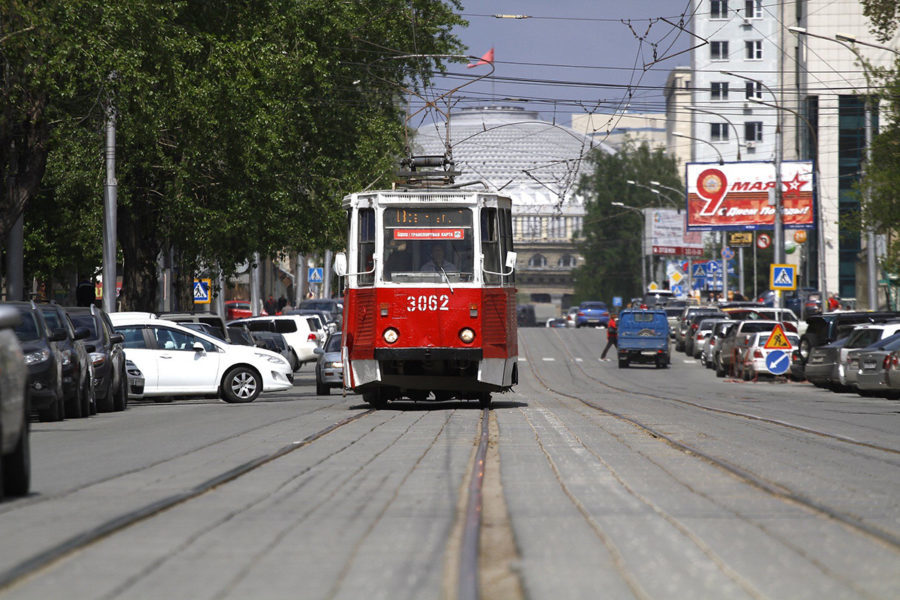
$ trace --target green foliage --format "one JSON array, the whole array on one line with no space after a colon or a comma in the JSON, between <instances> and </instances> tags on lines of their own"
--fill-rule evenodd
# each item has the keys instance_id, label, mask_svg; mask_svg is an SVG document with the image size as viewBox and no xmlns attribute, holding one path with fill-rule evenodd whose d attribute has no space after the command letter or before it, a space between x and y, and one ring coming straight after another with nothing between
<instances>
[{"instance_id":1,"label":"green foliage","mask_svg":"<svg viewBox=\"0 0 900 600\"><path fill-rule=\"evenodd\" d=\"M627 143L617 154L608 154L598 149L591 157L593 172L580 183L580 192L586 197L586 215L584 223L584 240L580 248L585 260L583 264L575 269L575 293L578 300L593 299L609 300L614 295L627 299L641 295L641 231L643 224L642 216L635 211L610 204L616 201L635 208L648 208L657 206L658 200L654 192L626 183L630 180L647 185L649 181L656 181L665 186L681 188L675 160L665 155L661 149L652 150L644 143L637 147ZM673 198L677 203L681 198Z\"/></svg>"},{"instance_id":2,"label":"green foliage","mask_svg":"<svg viewBox=\"0 0 900 600\"><path fill-rule=\"evenodd\" d=\"M156 256L162 248L176 247L185 271L203 264L233 265L255 252L268 255L344 245L340 197L390 172L395 157L403 150L397 82L422 87L442 61L393 57L414 53L441 54L459 52L459 44L449 31L459 23L457 0L357 0L353 2L257 0L221 3L196 0L107 2L100 0L25 0L3 4L0 28L3 58L17 76L17 85L4 90L8 118L0 125L29 123L28 107L42 100L44 140L27 148L33 157L44 153L47 167L40 198L26 212L28 246L49 256L29 259L30 269L46 276L97 265L101 245L106 107L113 106L117 115L118 228L128 307L146 306L152 301ZM4 205L0 212L14 216L14 206Z\"/></svg>"},{"instance_id":3,"label":"green foliage","mask_svg":"<svg viewBox=\"0 0 900 600\"><path fill-rule=\"evenodd\" d=\"M872 31L881 42L888 42L892 37L897 28L900 21L900 7L896 0L861 0L863 7L863 14L868 17L872 24Z\"/></svg>"}]
</instances>

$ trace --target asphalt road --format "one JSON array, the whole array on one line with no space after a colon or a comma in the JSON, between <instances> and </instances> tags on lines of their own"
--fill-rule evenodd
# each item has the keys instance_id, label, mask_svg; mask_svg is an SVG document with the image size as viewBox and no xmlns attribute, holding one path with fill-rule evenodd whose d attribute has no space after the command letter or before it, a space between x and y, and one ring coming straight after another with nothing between
<instances>
[{"instance_id":1,"label":"asphalt road","mask_svg":"<svg viewBox=\"0 0 900 600\"><path fill-rule=\"evenodd\" d=\"M127 411L59 423L32 424L33 495L0 504L0 598L191 598L456 598L467 490L473 474L484 473L480 565L482 598L900 598L900 402L822 391L807 384L727 381L674 353L670 369L628 368L597 360L606 338L602 330L521 329L519 385L509 394L495 396L486 464L474 464L483 416L475 404L399 404L373 412L356 395L316 397L311 367L303 368L292 392L264 395L251 405L230 405L214 400L133 403Z\"/></svg>"}]
</instances>

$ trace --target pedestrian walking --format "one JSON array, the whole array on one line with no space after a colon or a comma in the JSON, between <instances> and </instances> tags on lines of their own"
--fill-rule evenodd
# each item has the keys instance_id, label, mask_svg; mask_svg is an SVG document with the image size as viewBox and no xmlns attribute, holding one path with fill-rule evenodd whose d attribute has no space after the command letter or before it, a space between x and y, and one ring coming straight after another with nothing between
<instances>
[{"instance_id":1,"label":"pedestrian walking","mask_svg":"<svg viewBox=\"0 0 900 600\"><path fill-rule=\"evenodd\" d=\"M608 350L613 346L617 346L617 325L615 315L611 313L606 331L607 337L607 343L601 355L601 360L608 360L606 357Z\"/></svg>"}]
</instances>

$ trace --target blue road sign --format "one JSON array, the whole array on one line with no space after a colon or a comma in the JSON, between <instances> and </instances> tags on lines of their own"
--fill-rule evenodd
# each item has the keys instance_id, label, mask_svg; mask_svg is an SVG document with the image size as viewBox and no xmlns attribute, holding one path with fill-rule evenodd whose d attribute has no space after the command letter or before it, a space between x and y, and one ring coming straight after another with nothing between
<instances>
[{"instance_id":1,"label":"blue road sign","mask_svg":"<svg viewBox=\"0 0 900 600\"><path fill-rule=\"evenodd\" d=\"M780 375L785 373L789 369L791 364L790 355L784 351L780 350L774 350L769 352L766 358L766 367L773 375Z\"/></svg>"},{"instance_id":2,"label":"blue road sign","mask_svg":"<svg viewBox=\"0 0 900 600\"><path fill-rule=\"evenodd\" d=\"M616 296L612 298L612 302L614 307L621 307L623 302L623 301L622 297Z\"/></svg>"},{"instance_id":3,"label":"blue road sign","mask_svg":"<svg viewBox=\"0 0 900 600\"><path fill-rule=\"evenodd\" d=\"M734 256L734 252L730 247L726 247L722 249L721 253L722 257L726 260L731 260Z\"/></svg>"},{"instance_id":4,"label":"blue road sign","mask_svg":"<svg viewBox=\"0 0 900 600\"><path fill-rule=\"evenodd\" d=\"M708 261L705 265L707 275L715 275L721 272L721 268L719 262L715 261Z\"/></svg>"},{"instance_id":5,"label":"blue road sign","mask_svg":"<svg viewBox=\"0 0 900 600\"><path fill-rule=\"evenodd\" d=\"M195 279L193 285L193 301L197 304L207 304L211 303L210 292L211 279Z\"/></svg>"},{"instance_id":6,"label":"blue road sign","mask_svg":"<svg viewBox=\"0 0 900 600\"><path fill-rule=\"evenodd\" d=\"M704 263L695 263L692 268L692 277L703 277L706 275L706 271L704 267Z\"/></svg>"},{"instance_id":7,"label":"blue road sign","mask_svg":"<svg viewBox=\"0 0 900 600\"><path fill-rule=\"evenodd\" d=\"M770 288L773 290L792 290L796 289L795 272L795 266L788 264L770 264Z\"/></svg>"},{"instance_id":8,"label":"blue road sign","mask_svg":"<svg viewBox=\"0 0 900 600\"><path fill-rule=\"evenodd\" d=\"M308 268L308 283L322 283L323 279L323 268L319 267L317 268Z\"/></svg>"},{"instance_id":9,"label":"blue road sign","mask_svg":"<svg viewBox=\"0 0 900 600\"><path fill-rule=\"evenodd\" d=\"M684 294L684 290L682 286L680 285L674 285L671 289L674 295L679 296L683 295Z\"/></svg>"}]
</instances>

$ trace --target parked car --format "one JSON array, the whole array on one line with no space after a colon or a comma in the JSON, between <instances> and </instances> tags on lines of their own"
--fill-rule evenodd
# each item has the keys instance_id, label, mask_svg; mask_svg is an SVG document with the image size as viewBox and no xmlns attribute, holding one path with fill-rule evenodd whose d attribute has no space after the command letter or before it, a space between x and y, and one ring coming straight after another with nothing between
<instances>
[{"instance_id":1,"label":"parked car","mask_svg":"<svg viewBox=\"0 0 900 600\"><path fill-rule=\"evenodd\" d=\"M57 343L62 357L62 373L65 416L69 418L85 418L96 412L93 384L93 367L90 354L84 341L91 333L86 327L75 328L69 316L61 306L54 304L36 304L51 331L61 330L65 332L65 338Z\"/></svg>"},{"instance_id":2,"label":"parked car","mask_svg":"<svg viewBox=\"0 0 900 600\"><path fill-rule=\"evenodd\" d=\"M704 320L713 318L718 319L722 319L726 318L726 313L699 313L688 317L685 322L684 345L684 352L689 356L695 356L695 349L700 323Z\"/></svg>"},{"instance_id":3,"label":"parked car","mask_svg":"<svg viewBox=\"0 0 900 600\"><path fill-rule=\"evenodd\" d=\"M36 410L41 420L50 422L63 420L65 415L64 394L62 384L62 355L57 343L65 339L66 333L61 330L50 331L41 312L33 302L10 302L3 305L17 310L21 320L14 328L15 334L21 346L28 369L28 388L30 409Z\"/></svg>"},{"instance_id":4,"label":"parked car","mask_svg":"<svg viewBox=\"0 0 900 600\"><path fill-rule=\"evenodd\" d=\"M563 317L552 318L547 320L546 327L553 328L564 328L568 327L567 320Z\"/></svg>"},{"instance_id":5,"label":"parked car","mask_svg":"<svg viewBox=\"0 0 900 600\"><path fill-rule=\"evenodd\" d=\"M678 351L684 351L688 324L688 319L694 315L715 316L721 316L722 312L717 307L711 306L686 306L683 311L678 321L675 333L675 349Z\"/></svg>"},{"instance_id":6,"label":"parked car","mask_svg":"<svg viewBox=\"0 0 900 600\"><path fill-rule=\"evenodd\" d=\"M327 311L312 309L295 309L281 313L285 315L292 315L296 314L300 315L317 316L322 324L321 328L325 331L326 335L334 332L338 330L338 326L337 322L333 320L333 316Z\"/></svg>"},{"instance_id":7,"label":"parked car","mask_svg":"<svg viewBox=\"0 0 900 600\"><path fill-rule=\"evenodd\" d=\"M847 341L839 350L837 374L836 380L832 382L831 390L837 392L844 392L855 391L855 372L850 377L850 369L848 365L849 355L852 350L864 348L900 332L900 321L890 323L858 325L851 333Z\"/></svg>"},{"instance_id":8,"label":"parked car","mask_svg":"<svg viewBox=\"0 0 900 600\"><path fill-rule=\"evenodd\" d=\"M30 462L30 437L28 380L29 374L22 348L17 338L15 330L21 323L23 318L21 313L15 306L0 306L0 472L2 472L2 484L0 495L21 496L27 495L30 490L31 467Z\"/></svg>"},{"instance_id":9,"label":"parked car","mask_svg":"<svg viewBox=\"0 0 900 600\"><path fill-rule=\"evenodd\" d=\"M818 346L812 349L804 365L803 374L807 381L818 387L831 389L833 381L837 381L838 375L837 371L840 360L840 350L848 340L847 335L823 346Z\"/></svg>"},{"instance_id":10,"label":"parked car","mask_svg":"<svg viewBox=\"0 0 900 600\"><path fill-rule=\"evenodd\" d=\"M316 385L317 395L329 395L331 388L340 388L343 384L343 366L341 348L342 335L340 331L329 335L323 348L315 350L318 357L316 368Z\"/></svg>"},{"instance_id":11,"label":"parked car","mask_svg":"<svg viewBox=\"0 0 900 600\"><path fill-rule=\"evenodd\" d=\"M863 349L852 351L851 354L858 353L858 368L856 376L856 383L858 394L866 396L881 396L896 399L900 398L900 387L892 388L890 384L889 374L896 368L895 360L897 356L896 352L900 349L900 334L895 334Z\"/></svg>"},{"instance_id":12,"label":"parked car","mask_svg":"<svg viewBox=\"0 0 900 600\"><path fill-rule=\"evenodd\" d=\"M710 369L716 369L720 358L718 350L721 346L722 339L726 336L728 332L737 322L732 320L720 320L712 329L709 337L703 346L700 359L702 365Z\"/></svg>"},{"instance_id":13,"label":"parked car","mask_svg":"<svg viewBox=\"0 0 900 600\"><path fill-rule=\"evenodd\" d=\"M838 332L843 328L868 323L884 322L888 320L900 318L900 313L894 312L878 312L850 311L840 312L824 313L820 315L814 315L807 318L808 328L801 336L801 343L800 350L802 361L807 362L811 350L818 346L822 346L839 338Z\"/></svg>"},{"instance_id":14,"label":"parked car","mask_svg":"<svg viewBox=\"0 0 900 600\"><path fill-rule=\"evenodd\" d=\"M718 363L716 367L716 375L722 378L726 373L736 376L736 363L739 358L739 345L745 344L750 334L763 333L770 334L780 322L768 320L747 320L737 322L735 326L731 328L722 340L721 345L718 349Z\"/></svg>"},{"instance_id":15,"label":"parked car","mask_svg":"<svg viewBox=\"0 0 900 600\"><path fill-rule=\"evenodd\" d=\"M343 315L343 299L339 298L324 298L322 299L311 299L302 301L297 308L302 309L310 309L328 312L331 316L331 320L336 323L339 330L342 325Z\"/></svg>"},{"instance_id":16,"label":"parked car","mask_svg":"<svg viewBox=\"0 0 900 600\"><path fill-rule=\"evenodd\" d=\"M760 307L736 307L723 309L728 317L735 320L772 320L781 322L786 326L788 331L801 335L806 329L806 323L800 321L792 310L784 308Z\"/></svg>"},{"instance_id":17,"label":"parked car","mask_svg":"<svg viewBox=\"0 0 900 600\"><path fill-rule=\"evenodd\" d=\"M649 308L663 308L671 300L675 298L674 292L670 290L663 290L652 290L645 293L641 303Z\"/></svg>"},{"instance_id":18,"label":"parked car","mask_svg":"<svg viewBox=\"0 0 900 600\"><path fill-rule=\"evenodd\" d=\"M714 317L702 317L699 322L693 337L694 339L692 356L695 358L701 358L716 325L721 322L730 321L726 318Z\"/></svg>"},{"instance_id":19,"label":"parked car","mask_svg":"<svg viewBox=\"0 0 900 600\"><path fill-rule=\"evenodd\" d=\"M246 325L230 325L227 327L231 341L231 343L236 345L255 346L256 343L252 335Z\"/></svg>"},{"instance_id":20,"label":"parked car","mask_svg":"<svg viewBox=\"0 0 900 600\"><path fill-rule=\"evenodd\" d=\"M568 309L565 316L567 327L576 327L576 318L579 311L579 307L573 306Z\"/></svg>"},{"instance_id":21,"label":"parked car","mask_svg":"<svg viewBox=\"0 0 900 600\"><path fill-rule=\"evenodd\" d=\"M254 315L249 301L245 300L230 300L225 302L226 313L225 318L227 322L236 319L252 317ZM260 307L259 314L261 316L265 316L269 314Z\"/></svg>"},{"instance_id":22,"label":"parked car","mask_svg":"<svg viewBox=\"0 0 900 600\"><path fill-rule=\"evenodd\" d=\"M103 412L126 410L128 395L128 385L125 367L125 351L123 345L124 338L113 330L112 322L104 310L92 305L88 307L65 307L66 311L75 326L87 328L90 332L84 343L95 346L90 354L94 370L94 393L98 411Z\"/></svg>"},{"instance_id":23,"label":"parked car","mask_svg":"<svg viewBox=\"0 0 900 600\"><path fill-rule=\"evenodd\" d=\"M293 371L298 370L301 366L299 360L287 340L283 334L269 331L257 331L252 334L255 345L277 353L283 356L291 366Z\"/></svg>"},{"instance_id":24,"label":"parked car","mask_svg":"<svg viewBox=\"0 0 900 600\"><path fill-rule=\"evenodd\" d=\"M587 301L581 303L575 320L575 324L576 328L588 326L598 326L607 327L609 320L609 313L606 303L599 301Z\"/></svg>"},{"instance_id":25,"label":"parked car","mask_svg":"<svg viewBox=\"0 0 900 600\"><path fill-rule=\"evenodd\" d=\"M670 362L670 342L668 325L665 310L641 310L625 309L619 316L617 322L618 333L617 350L619 368L627 368L632 362L653 363L658 368L666 368Z\"/></svg>"},{"instance_id":26,"label":"parked car","mask_svg":"<svg viewBox=\"0 0 900 600\"><path fill-rule=\"evenodd\" d=\"M736 351L735 372L737 377L746 381L755 380L761 375L768 376L773 374L768 370L766 361L770 353L776 350L764 348L772 332L750 334L737 346ZM799 336L795 333L785 333L785 338L790 343L791 349L781 349L788 356L785 360L792 361L793 350L799 346Z\"/></svg>"},{"instance_id":27,"label":"parked car","mask_svg":"<svg viewBox=\"0 0 900 600\"><path fill-rule=\"evenodd\" d=\"M299 315L283 315L277 316L256 317L229 322L229 325L240 324L246 325L252 333L259 331L271 331L283 334L294 351L301 365L310 362L315 362L316 358L314 351L319 345L317 331L307 316Z\"/></svg>"},{"instance_id":28,"label":"parked car","mask_svg":"<svg viewBox=\"0 0 900 600\"><path fill-rule=\"evenodd\" d=\"M143 398L143 393L145 382L143 374L133 361L126 359L126 373L128 381L128 395L129 399L139 399Z\"/></svg>"},{"instance_id":29,"label":"parked car","mask_svg":"<svg viewBox=\"0 0 900 600\"><path fill-rule=\"evenodd\" d=\"M229 344L218 338L195 331L171 321L117 313L112 316L116 331L125 337L128 358L136 364L145 377L144 397L161 398L180 396L220 394L224 401L231 403L253 402L263 391L279 391L292 388L293 372L287 361L280 355L260 348Z\"/></svg>"},{"instance_id":30,"label":"parked car","mask_svg":"<svg viewBox=\"0 0 900 600\"><path fill-rule=\"evenodd\" d=\"M226 321L222 316L212 313L191 313L186 312L182 313L162 313L157 316L162 319L172 321L183 324L190 323L199 323L205 325L204 332L220 338L229 343L231 343L227 330Z\"/></svg>"}]
</instances>

